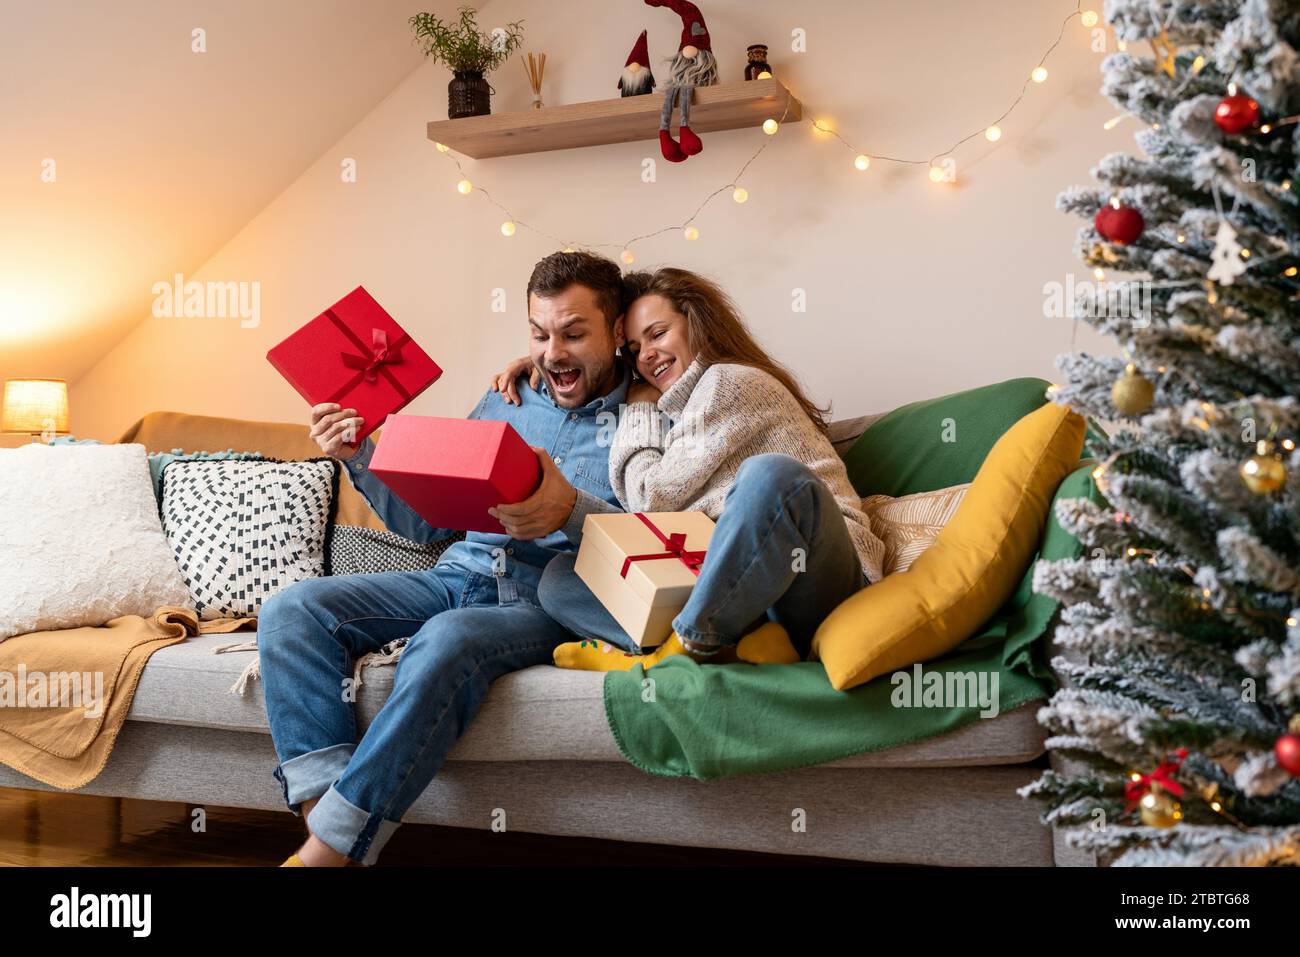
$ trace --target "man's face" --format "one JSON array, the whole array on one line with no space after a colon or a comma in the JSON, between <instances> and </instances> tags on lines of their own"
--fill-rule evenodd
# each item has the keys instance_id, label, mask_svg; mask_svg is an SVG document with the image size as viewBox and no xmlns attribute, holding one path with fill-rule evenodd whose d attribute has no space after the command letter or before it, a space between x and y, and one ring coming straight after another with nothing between
<instances>
[{"instance_id":1,"label":"man's face","mask_svg":"<svg viewBox=\"0 0 1300 957\"><path fill-rule=\"evenodd\" d=\"M529 297L530 357L544 377L557 405L566 408L580 407L610 391L615 385L615 350L623 343L623 317L619 317L611 330L592 290L576 283L555 296L544 298L534 293Z\"/></svg>"}]
</instances>

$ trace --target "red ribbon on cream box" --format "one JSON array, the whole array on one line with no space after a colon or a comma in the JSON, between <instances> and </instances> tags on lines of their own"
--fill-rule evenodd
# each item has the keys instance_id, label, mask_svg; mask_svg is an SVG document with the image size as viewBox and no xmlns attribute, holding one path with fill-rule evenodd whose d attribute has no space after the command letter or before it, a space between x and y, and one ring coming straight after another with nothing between
<instances>
[{"instance_id":1,"label":"red ribbon on cream box","mask_svg":"<svg viewBox=\"0 0 1300 957\"><path fill-rule=\"evenodd\" d=\"M344 408L354 408L364 421L354 440L359 444L392 413L399 411L441 376L442 370L364 288L360 286L267 352L267 359L310 405L334 401Z\"/></svg>"},{"instance_id":2,"label":"red ribbon on cream box","mask_svg":"<svg viewBox=\"0 0 1300 957\"><path fill-rule=\"evenodd\" d=\"M699 575L715 525L703 511L682 512L620 513L590 514L584 520L582 541L575 564L576 572L624 630L643 649L661 644L671 632L671 623L687 601Z\"/></svg>"}]
</instances>

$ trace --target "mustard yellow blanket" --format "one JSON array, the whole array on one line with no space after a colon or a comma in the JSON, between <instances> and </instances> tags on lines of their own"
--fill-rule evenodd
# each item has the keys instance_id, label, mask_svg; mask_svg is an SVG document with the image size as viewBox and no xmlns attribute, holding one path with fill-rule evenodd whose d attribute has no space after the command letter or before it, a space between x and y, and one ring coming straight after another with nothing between
<instances>
[{"instance_id":1,"label":"mustard yellow blanket","mask_svg":"<svg viewBox=\"0 0 1300 957\"><path fill-rule=\"evenodd\" d=\"M79 788L101 773L131 705L140 676L152 653L197 634L231 632L255 623L255 619L245 618L200 622L192 609L162 605L148 618L134 615L115 618L102 627L84 627L23 634L0 642L0 762L48 785L63 789Z\"/></svg>"}]
</instances>

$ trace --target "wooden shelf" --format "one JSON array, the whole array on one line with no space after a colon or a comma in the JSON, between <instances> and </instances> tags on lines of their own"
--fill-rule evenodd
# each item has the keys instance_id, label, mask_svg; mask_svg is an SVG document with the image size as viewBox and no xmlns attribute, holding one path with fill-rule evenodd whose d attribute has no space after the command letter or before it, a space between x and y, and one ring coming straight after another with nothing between
<instances>
[{"instance_id":1,"label":"wooden shelf","mask_svg":"<svg viewBox=\"0 0 1300 957\"><path fill-rule=\"evenodd\" d=\"M663 96L658 90L651 94L427 123L427 138L475 159L656 139L658 135ZM690 117L692 129L701 134L761 125L767 117L790 122L801 120L801 103L775 78L695 88ZM674 125L681 114L679 109L674 109Z\"/></svg>"}]
</instances>

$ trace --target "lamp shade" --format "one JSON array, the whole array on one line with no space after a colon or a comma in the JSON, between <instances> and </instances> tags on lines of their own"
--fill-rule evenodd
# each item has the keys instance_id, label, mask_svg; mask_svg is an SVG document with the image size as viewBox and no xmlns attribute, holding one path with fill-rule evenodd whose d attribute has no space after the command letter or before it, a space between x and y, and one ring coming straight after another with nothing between
<instances>
[{"instance_id":1,"label":"lamp shade","mask_svg":"<svg viewBox=\"0 0 1300 957\"><path fill-rule=\"evenodd\" d=\"M13 378L5 380L2 410L0 414L0 431L33 434L49 432L66 434L69 430L69 413L67 383L62 379Z\"/></svg>"}]
</instances>

